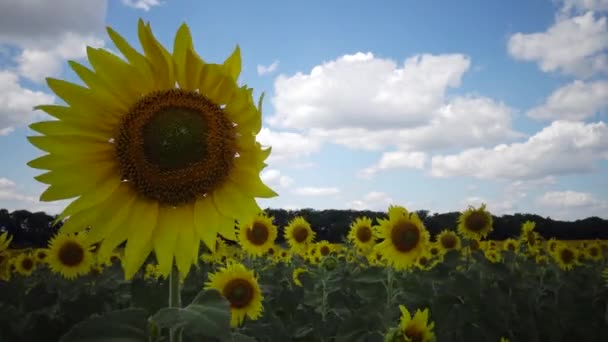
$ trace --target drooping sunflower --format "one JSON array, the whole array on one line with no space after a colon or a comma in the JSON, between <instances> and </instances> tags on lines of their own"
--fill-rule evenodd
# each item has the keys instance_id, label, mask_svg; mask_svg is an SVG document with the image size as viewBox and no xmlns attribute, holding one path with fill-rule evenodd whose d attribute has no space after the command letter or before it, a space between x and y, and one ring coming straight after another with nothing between
<instances>
[{"instance_id":1,"label":"drooping sunflower","mask_svg":"<svg viewBox=\"0 0 608 342\"><path fill-rule=\"evenodd\" d=\"M389 219L378 219L379 224L377 232L380 238L384 240L373 248L382 254L394 268L399 270L408 268L414 264L419 256L424 253L430 237L428 232L415 212L409 213L406 208L398 206L390 206L388 213Z\"/></svg>"},{"instance_id":2,"label":"drooping sunflower","mask_svg":"<svg viewBox=\"0 0 608 342\"><path fill-rule=\"evenodd\" d=\"M293 251L302 253L308 251L308 245L313 242L316 234L312 229L310 225L303 217L299 216L290 221L285 229L284 235L285 239L290 247Z\"/></svg>"},{"instance_id":3,"label":"drooping sunflower","mask_svg":"<svg viewBox=\"0 0 608 342\"><path fill-rule=\"evenodd\" d=\"M251 255L258 256L264 255L274 244L277 234L277 228L273 223L274 218L269 216L263 212L260 212L249 221L238 225L237 235L239 243L245 252Z\"/></svg>"},{"instance_id":4,"label":"drooping sunflower","mask_svg":"<svg viewBox=\"0 0 608 342\"><path fill-rule=\"evenodd\" d=\"M437 241L439 246L446 252L452 250L459 250L461 247L461 243L460 239L458 235L452 231L448 230L444 230L439 234L437 236Z\"/></svg>"},{"instance_id":5,"label":"drooping sunflower","mask_svg":"<svg viewBox=\"0 0 608 342\"><path fill-rule=\"evenodd\" d=\"M253 272L240 263L234 262L224 267L219 269L218 272L209 274L209 280L205 285L205 289L216 289L229 301L231 312L231 323L232 327L237 327L241 325L246 316L252 320L256 320L261 316L263 308L262 303L263 297L257 280Z\"/></svg>"},{"instance_id":6,"label":"drooping sunflower","mask_svg":"<svg viewBox=\"0 0 608 342\"><path fill-rule=\"evenodd\" d=\"M301 282L301 280L299 278L300 275L307 272L307 269L301 267L297 267L299 268L294 269L292 273L292 280L295 285L299 287L302 287L303 285Z\"/></svg>"},{"instance_id":7,"label":"drooping sunflower","mask_svg":"<svg viewBox=\"0 0 608 342\"><path fill-rule=\"evenodd\" d=\"M458 232L464 237L471 239L478 239L484 238L492 231L493 227L492 228L493 220L491 214L486 209L486 204L482 204L478 209L471 206L459 216L458 223Z\"/></svg>"},{"instance_id":8,"label":"drooping sunflower","mask_svg":"<svg viewBox=\"0 0 608 342\"><path fill-rule=\"evenodd\" d=\"M236 82L242 68L239 46L222 65L204 62L194 50L189 28L184 23L176 33L172 54L154 37L150 25L139 19L138 34L143 50L143 54L134 49L125 39L112 29L108 28L109 37L126 59L121 58L104 49L86 48L92 70L73 61L69 64L86 86L82 86L57 79L47 78L48 87L68 105L45 105L36 107L59 120L34 123L29 127L43 135L27 137L31 143L48 154L29 162L28 166L49 171L35 178L49 186L40 198L43 202L75 198L57 219L69 218L62 228L62 232L71 233L90 227L88 238L92 244L101 241L100 254L108 254L122 242L127 241L123 260L127 279L131 278L151 252L155 252L161 274L168 275L174 260L183 277L197 258L200 240L213 250L217 233L231 240L235 240L234 221L247 221L260 210L255 197L273 197L277 195L260 180L259 173L266 165L264 161L270 153L270 148L264 150L255 138L261 127L261 97L256 108L251 89Z\"/></svg>"},{"instance_id":9,"label":"drooping sunflower","mask_svg":"<svg viewBox=\"0 0 608 342\"><path fill-rule=\"evenodd\" d=\"M73 279L78 276L88 274L94 261L94 258L89 245L82 234L76 234L58 233L49 241L47 261L51 270L56 273L60 274L67 279Z\"/></svg>"},{"instance_id":10,"label":"drooping sunflower","mask_svg":"<svg viewBox=\"0 0 608 342\"><path fill-rule=\"evenodd\" d=\"M553 253L553 257L555 261L562 270L571 270L574 266L578 264L578 259L579 255L578 251L574 248L564 243L560 242Z\"/></svg>"},{"instance_id":11,"label":"drooping sunflower","mask_svg":"<svg viewBox=\"0 0 608 342\"><path fill-rule=\"evenodd\" d=\"M369 251L373 247L375 243L375 233L372 226L372 220L367 217L359 217L351 224L349 232L347 237L349 241L351 241L357 250L365 251Z\"/></svg>"},{"instance_id":12,"label":"drooping sunflower","mask_svg":"<svg viewBox=\"0 0 608 342\"><path fill-rule=\"evenodd\" d=\"M425 308L422 312L418 308L413 317L405 306L401 305L399 307L401 312L400 327L402 336L405 341L426 342L435 341L435 335L433 331L434 327L434 322L429 322L429 309Z\"/></svg>"},{"instance_id":13,"label":"drooping sunflower","mask_svg":"<svg viewBox=\"0 0 608 342\"><path fill-rule=\"evenodd\" d=\"M21 252L15 259L14 263L16 268L16 272L24 276L30 276L36 268L36 261L34 257L28 252Z\"/></svg>"}]
</instances>

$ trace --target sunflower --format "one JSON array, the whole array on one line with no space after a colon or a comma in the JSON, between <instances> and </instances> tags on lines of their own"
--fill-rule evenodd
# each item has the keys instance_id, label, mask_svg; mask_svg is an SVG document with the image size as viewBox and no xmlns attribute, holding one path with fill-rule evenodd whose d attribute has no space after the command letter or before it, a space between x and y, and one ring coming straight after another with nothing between
<instances>
[{"instance_id":1,"label":"sunflower","mask_svg":"<svg viewBox=\"0 0 608 342\"><path fill-rule=\"evenodd\" d=\"M518 253L520 244L519 245L519 241L512 238L505 239L502 246L504 251L509 251L516 254Z\"/></svg>"},{"instance_id":2,"label":"sunflower","mask_svg":"<svg viewBox=\"0 0 608 342\"><path fill-rule=\"evenodd\" d=\"M267 252L272 247L277 236L277 228L273 223L273 217L269 217L264 212L260 212L249 221L238 225L237 235L239 243L245 252L251 255L257 256L261 256Z\"/></svg>"},{"instance_id":3,"label":"sunflower","mask_svg":"<svg viewBox=\"0 0 608 342\"><path fill-rule=\"evenodd\" d=\"M332 244L325 240L322 240L316 243L316 254L321 257L325 257L331 254L336 249Z\"/></svg>"},{"instance_id":4,"label":"sunflower","mask_svg":"<svg viewBox=\"0 0 608 342\"><path fill-rule=\"evenodd\" d=\"M299 267L295 269L294 269L292 273L292 278L293 282L296 286L301 287L303 286L299 278L300 275L307 272L307 271L305 268Z\"/></svg>"},{"instance_id":5,"label":"sunflower","mask_svg":"<svg viewBox=\"0 0 608 342\"><path fill-rule=\"evenodd\" d=\"M262 303L263 298L261 292L258 282L253 272L241 264L234 262L222 268L220 268L218 272L209 274L209 280L205 285L205 289L216 289L229 301L231 312L231 323L232 327L237 327L241 325L247 315L248 319L256 320L261 316L263 308Z\"/></svg>"},{"instance_id":6,"label":"sunflower","mask_svg":"<svg viewBox=\"0 0 608 342\"><path fill-rule=\"evenodd\" d=\"M476 209L471 206L459 216L458 223L458 232L464 237L471 239L480 239L486 237L492 230L493 219L489 212L486 209L486 205L482 203L481 207Z\"/></svg>"},{"instance_id":7,"label":"sunflower","mask_svg":"<svg viewBox=\"0 0 608 342\"><path fill-rule=\"evenodd\" d=\"M553 251L553 256L555 260L559 267L563 270L571 270L578 262L578 251L574 248L564 243L559 243L554 252Z\"/></svg>"},{"instance_id":8,"label":"sunflower","mask_svg":"<svg viewBox=\"0 0 608 342\"><path fill-rule=\"evenodd\" d=\"M30 276L36 268L36 261L34 257L30 253L24 252L18 255L15 259L14 264L16 268L16 272L24 276Z\"/></svg>"},{"instance_id":9,"label":"sunflower","mask_svg":"<svg viewBox=\"0 0 608 342\"><path fill-rule=\"evenodd\" d=\"M533 255L539 252L540 248L540 241L541 243L540 235L534 231L535 227L535 222L531 221L527 221L522 224L520 237L521 236L521 241L525 242L528 250L528 253Z\"/></svg>"},{"instance_id":10,"label":"sunflower","mask_svg":"<svg viewBox=\"0 0 608 342\"><path fill-rule=\"evenodd\" d=\"M372 222L370 218L366 217L359 217L351 224L349 232L347 237L349 241L351 241L356 248L364 251L368 251L374 246L375 242L375 233L372 227Z\"/></svg>"},{"instance_id":11,"label":"sunflower","mask_svg":"<svg viewBox=\"0 0 608 342\"><path fill-rule=\"evenodd\" d=\"M46 263L46 262L48 255L48 249L44 248L39 248L34 251L34 255L37 263L41 264L42 263Z\"/></svg>"},{"instance_id":12,"label":"sunflower","mask_svg":"<svg viewBox=\"0 0 608 342\"><path fill-rule=\"evenodd\" d=\"M585 248L585 254L587 258L593 261L598 261L602 259L602 252L600 244L596 242L594 242L590 244Z\"/></svg>"},{"instance_id":13,"label":"sunflower","mask_svg":"<svg viewBox=\"0 0 608 342\"><path fill-rule=\"evenodd\" d=\"M405 341L420 342L428 342L435 341L435 335L432 331L434 327L434 322L429 322L429 311L427 307L421 312L418 308L413 317L405 306L401 305L399 306L401 313L400 324L400 328L402 336Z\"/></svg>"},{"instance_id":14,"label":"sunflower","mask_svg":"<svg viewBox=\"0 0 608 342\"><path fill-rule=\"evenodd\" d=\"M94 260L93 254L90 250L90 245L86 242L85 237L81 234L73 234L59 233L53 237L49 243L47 260L50 268L53 272L57 273L68 279L73 279L81 275L89 273Z\"/></svg>"},{"instance_id":15,"label":"sunflower","mask_svg":"<svg viewBox=\"0 0 608 342\"><path fill-rule=\"evenodd\" d=\"M458 235L452 231L448 230L443 230L437 237L437 242L441 249L445 252L452 250L459 250L461 247L461 243L460 239Z\"/></svg>"},{"instance_id":16,"label":"sunflower","mask_svg":"<svg viewBox=\"0 0 608 342\"><path fill-rule=\"evenodd\" d=\"M0 252L7 250L11 242L13 237L12 236L8 236L8 232L4 232L0 234Z\"/></svg>"},{"instance_id":17,"label":"sunflower","mask_svg":"<svg viewBox=\"0 0 608 342\"><path fill-rule=\"evenodd\" d=\"M315 232L312 230L310 225L303 217L299 216L290 221L288 225L285 229L284 236L291 249L297 252L306 252L310 243L312 243L315 237Z\"/></svg>"},{"instance_id":18,"label":"sunflower","mask_svg":"<svg viewBox=\"0 0 608 342\"><path fill-rule=\"evenodd\" d=\"M158 261L161 274L167 275L175 262L183 278L196 260L201 240L212 250L218 233L231 240L235 240L234 223L249 221L260 209L254 197L273 197L277 195L258 178L271 149L262 149L255 137L261 128L261 97L256 108L251 89L236 82L242 68L239 46L223 64L205 63L194 50L189 29L184 23L177 32L172 53L160 44L153 34L150 26L139 19L138 34L144 53L137 52L120 34L108 27L109 37L126 59L121 58L104 49L86 48L91 69L75 62L69 64L86 86L82 86L57 79L47 78L48 87L68 105L45 105L37 107L59 120L34 123L29 127L43 135L27 137L31 143L48 154L29 162L28 166L49 171L35 178L49 186L39 198L43 201L74 199L57 219L68 218L61 231L69 234L90 227L88 238L91 244L103 241L99 252L106 255L126 240L124 259L125 277L130 279L153 250Z\"/></svg>"},{"instance_id":19,"label":"sunflower","mask_svg":"<svg viewBox=\"0 0 608 342\"><path fill-rule=\"evenodd\" d=\"M397 269L405 269L413 265L421 254L425 252L426 246L429 242L430 237L422 222L416 213L409 213L404 207L396 206L391 206L388 213L389 219L379 219L378 234L380 238L385 239L373 248L381 253L389 261L391 265Z\"/></svg>"}]
</instances>

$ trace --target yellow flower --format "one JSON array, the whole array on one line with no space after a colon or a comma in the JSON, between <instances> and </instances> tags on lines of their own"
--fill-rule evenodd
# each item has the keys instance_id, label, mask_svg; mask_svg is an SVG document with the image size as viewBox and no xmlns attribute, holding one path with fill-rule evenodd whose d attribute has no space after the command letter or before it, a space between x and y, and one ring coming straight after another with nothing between
<instances>
[{"instance_id":1,"label":"yellow flower","mask_svg":"<svg viewBox=\"0 0 608 342\"><path fill-rule=\"evenodd\" d=\"M232 327L237 327L241 325L247 315L248 319L256 320L261 316L263 308L262 303L263 298L261 292L258 282L252 271L247 269L242 264L234 262L222 268L220 268L218 272L209 274L209 280L205 285L205 289L216 289L229 301L231 310L231 323Z\"/></svg>"},{"instance_id":2,"label":"yellow flower","mask_svg":"<svg viewBox=\"0 0 608 342\"><path fill-rule=\"evenodd\" d=\"M437 241L441 249L446 252L452 250L459 250L461 247L461 243L460 239L457 234L452 231L448 230L443 230L437 237Z\"/></svg>"},{"instance_id":3,"label":"yellow flower","mask_svg":"<svg viewBox=\"0 0 608 342\"><path fill-rule=\"evenodd\" d=\"M325 240L322 240L316 243L316 252L317 256L324 257L325 257L331 254L336 249L332 244Z\"/></svg>"},{"instance_id":4,"label":"yellow flower","mask_svg":"<svg viewBox=\"0 0 608 342\"><path fill-rule=\"evenodd\" d=\"M295 269L294 270L292 273L292 279L295 285L299 287L301 287L303 286L300 280L299 281L299 276L308 271L304 268L300 267Z\"/></svg>"},{"instance_id":5,"label":"yellow flower","mask_svg":"<svg viewBox=\"0 0 608 342\"><path fill-rule=\"evenodd\" d=\"M144 51L142 55L114 30L107 28L110 38L125 58L121 58L104 49L86 48L92 70L72 61L70 65L87 87L56 79L47 79L48 87L68 105L45 105L37 107L59 120L34 123L29 127L43 135L27 137L31 143L48 154L29 162L28 166L49 171L35 178L49 186L40 198L43 202L75 198L57 219L69 218L62 228L65 233L79 232L89 225L88 239L91 244L102 241L99 253L106 256L117 246L126 241L123 263L127 280L132 277L153 250L162 275L168 275L174 262L184 278L197 257L201 240L212 250L218 233L231 240L235 240L234 223L247 221L260 210L255 198L277 196L258 178L271 149L263 150L255 138L261 127L261 98L256 108L252 95L252 89L236 83L242 66L239 47L223 64L205 63L194 50L189 29L184 23L177 32L172 53L160 44L153 34L150 25L139 20L138 35Z\"/></svg>"},{"instance_id":6,"label":"yellow flower","mask_svg":"<svg viewBox=\"0 0 608 342\"><path fill-rule=\"evenodd\" d=\"M430 238L428 232L419 218L416 213L409 213L404 207L396 206L391 206L389 209L389 219L379 219L378 236L384 240L373 248L377 251L380 251L392 266L399 270L408 268L414 264L419 256L424 252Z\"/></svg>"},{"instance_id":7,"label":"yellow flower","mask_svg":"<svg viewBox=\"0 0 608 342\"><path fill-rule=\"evenodd\" d=\"M554 253L553 251L553 256L555 260L559 267L563 270L571 270L578 262L578 251L574 248L564 243L559 243L556 247Z\"/></svg>"},{"instance_id":8,"label":"yellow flower","mask_svg":"<svg viewBox=\"0 0 608 342\"><path fill-rule=\"evenodd\" d=\"M59 233L53 237L49 243L47 260L52 271L59 274L68 279L73 279L81 275L87 274L90 270L93 263L93 255L89 248L90 248L82 234L75 235L73 234Z\"/></svg>"},{"instance_id":9,"label":"yellow flower","mask_svg":"<svg viewBox=\"0 0 608 342\"><path fill-rule=\"evenodd\" d=\"M418 309L415 313L413 318L405 306L401 305L399 307L401 312L400 327L402 335L405 341L412 342L428 342L435 341L435 335L432 331L434 327L434 322L429 322L429 311L426 307L422 312Z\"/></svg>"},{"instance_id":10,"label":"yellow flower","mask_svg":"<svg viewBox=\"0 0 608 342\"><path fill-rule=\"evenodd\" d=\"M594 241L594 242L590 243L585 249L585 254L587 258L594 261L598 261L602 259L602 252L601 247L599 243Z\"/></svg>"},{"instance_id":11,"label":"yellow flower","mask_svg":"<svg viewBox=\"0 0 608 342\"><path fill-rule=\"evenodd\" d=\"M46 263L46 262L48 255L48 249L44 248L39 248L35 250L34 254L35 258L38 263Z\"/></svg>"},{"instance_id":12,"label":"yellow flower","mask_svg":"<svg viewBox=\"0 0 608 342\"><path fill-rule=\"evenodd\" d=\"M290 221L288 225L285 229L284 235L285 239L289 245L292 250L298 252L305 252L307 249L309 244L313 242L316 234L311 228L309 223L302 217L297 217Z\"/></svg>"},{"instance_id":13,"label":"yellow flower","mask_svg":"<svg viewBox=\"0 0 608 342\"><path fill-rule=\"evenodd\" d=\"M488 260L493 263L497 263L501 261L502 258L500 252L495 249L486 249L485 251L484 249L484 254L487 260Z\"/></svg>"},{"instance_id":14,"label":"yellow flower","mask_svg":"<svg viewBox=\"0 0 608 342\"><path fill-rule=\"evenodd\" d=\"M514 253L517 254L519 250L519 241L512 238L509 238L504 241L502 246L504 251L509 251Z\"/></svg>"},{"instance_id":15,"label":"yellow flower","mask_svg":"<svg viewBox=\"0 0 608 342\"><path fill-rule=\"evenodd\" d=\"M372 227L372 222L370 218L366 217L359 217L351 224L349 232L347 237L349 241L351 241L356 248L364 251L368 251L374 246L375 242L375 233Z\"/></svg>"},{"instance_id":16,"label":"yellow flower","mask_svg":"<svg viewBox=\"0 0 608 342\"><path fill-rule=\"evenodd\" d=\"M30 253L22 252L15 259L14 263L16 268L16 272L24 276L30 276L36 268L36 261L34 257Z\"/></svg>"},{"instance_id":17,"label":"yellow flower","mask_svg":"<svg viewBox=\"0 0 608 342\"><path fill-rule=\"evenodd\" d=\"M264 212L260 212L251 220L238 226L238 233L237 235L239 243L245 252L251 255L257 256L261 256L267 252L272 247L277 236L277 228L273 223L273 217L268 217Z\"/></svg>"},{"instance_id":18,"label":"yellow flower","mask_svg":"<svg viewBox=\"0 0 608 342\"><path fill-rule=\"evenodd\" d=\"M471 239L478 239L484 238L492 231L493 227L492 228L493 220L491 214L486 209L486 205L482 204L480 208L476 209L471 206L459 216L458 223L458 232L464 237Z\"/></svg>"},{"instance_id":19,"label":"yellow flower","mask_svg":"<svg viewBox=\"0 0 608 342\"><path fill-rule=\"evenodd\" d=\"M8 249L11 242L13 238L12 236L8 236L8 232L4 232L0 234L0 252L2 252Z\"/></svg>"}]
</instances>

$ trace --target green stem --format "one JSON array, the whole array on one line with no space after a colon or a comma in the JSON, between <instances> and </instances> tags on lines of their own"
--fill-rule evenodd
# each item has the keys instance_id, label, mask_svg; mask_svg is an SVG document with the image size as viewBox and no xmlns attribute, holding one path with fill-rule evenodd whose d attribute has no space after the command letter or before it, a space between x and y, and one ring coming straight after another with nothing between
<instances>
[{"instance_id":1,"label":"green stem","mask_svg":"<svg viewBox=\"0 0 608 342\"><path fill-rule=\"evenodd\" d=\"M170 274L169 281L169 307L181 308L181 296L180 285L179 272L176 266L174 265ZM182 331L180 327L176 329L170 329L170 342L182 342Z\"/></svg>"}]
</instances>

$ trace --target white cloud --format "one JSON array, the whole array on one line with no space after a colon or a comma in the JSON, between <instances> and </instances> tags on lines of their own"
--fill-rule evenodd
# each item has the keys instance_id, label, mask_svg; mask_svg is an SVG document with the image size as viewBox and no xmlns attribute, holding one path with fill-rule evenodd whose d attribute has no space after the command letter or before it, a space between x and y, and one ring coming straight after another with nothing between
<instances>
[{"instance_id":1,"label":"white cloud","mask_svg":"<svg viewBox=\"0 0 608 342\"><path fill-rule=\"evenodd\" d=\"M468 57L460 54L440 55L419 55L406 59L401 68L392 60L373 57L372 53L359 53L347 55L314 67L309 74L298 73L290 77L281 74L275 81L275 95L272 101L277 113L266 121L273 126L300 129L318 128L322 129L353 128L375 129L399 127L409 127L427 121L430 114L441 105L447 88L459 86L463 73L471 66Z\"/></svg>"},{"instance_id":2,"label":"white cloud","mask_svg":"<svg viewBox=\"0 0 608 342\"><path fill-rule=\"evenodd\" d=\"M156 6L160 6L162 3L158 0L122 0L122 3L127 6L138 9L141 9L147 12L148 11L153 7Z\"/></svg>"},{"instance_id":3,"label":"white cloud","mask_svg":"<svg viewBox=\"0 0 608 342\"><path fill-rule=\"evenodd\" d=\"M394 169L412 168L415 169L423 169L428 159L426 154L422 152L396 151L391 152L384 152L377 163L369 167L362 170L359 174L362 178L367 178L371 177L378 172L383 170Z\"/></svg>"},{"instance_id":4,"label":"white cloud","mask_svg":"<svg viewBox=\"0 0 608 342\"><path fill-rule=\"evenodd\" d=\"M281 175L280 171L276 169L266 169L268 170L263 170L260 176L264 183L272 188L280 187L282 188L286 188L293 184L293 180L290 176Z\"/></svg>"},{"instance_id":5,"label":"white cloud","mask_svg":"<svg viewBox=\"0 0 608 342\"><path fill-rule=\"evenodd\" d=\"M24 209L32 212L43 211L49 214L57 214L62 211L65 206L69 203L69 201L41 202L38 200L38 196L35 196L25 193L25 191L13 181L4 177L0 177L0 208L4 208L10 211L18 210L22 210Z\"/></svg>"},{"instance_id":6,"label":"white cloud","mask_svg":"<svg viewBox=\"0 0 608 342\"><path fill-rule=\"evenodd\" d=\"M491 149L483 148L476 148L465 150L457 154L434 156L431 161L431 174L436 177L467 176L489 179L537 179L552 175L574 174L588 172L594 170L596 162L601 159L608 159L608 128L604 122L586 124L581 122L555 121L550 126L546 127L523 143L501 144Z\"/></svg>"},{"instance_id":7,"label":"white cloud","mask_svg":"<svg viewBox=\"0 0 608 342\"><path fill-rule=\"evenodd\" d=\"M536 204L540 207L540 211L555 219L569 220L580 219L592 216L607 218L608 201L597 199L594 195L590 193L568 190L564 191L557 191L547 192L536 199Z\"/></svg>"},{"instance_id":8,"label":"white cloud","mask_svg":"<svg viewBox=\"0 0 608 342\"><path fill-rule=\"evenodd\" d=\"M55 100L53 96L40 91L34 91L21 87L18 82L18 76L14 73L0 70L0 135L6 135L13 131L15 126L26 124L31 122L36 116L32 108L36 105L46 103L51 103Z\"/></svg>"},{"instance_id":9,"label":"white cloud","mask_svg":"<svg viewBox=\"0 0 608 342\"><path fill-rule=\"evenodd\" d=\"M386 211L389 205L394 203L393 199L387 194L383 192L374 191L367 194L361 199L352 201L347 204L347 208L357 210L365 210L382 211Z\"/></svg>"},{"instance_id":10,"label":"white cloud","mask_svg":"<svg viewBox=\"0 0 608 342\"><path fill-rule=\"evenodd\" d=\"M259 76L264 75L270 73L271 73L277 70L279 63L278 59L277 61L276 59L273 63L268 66L261 65L257 65L257 72Z\"/></svg>"},{"instance_id":11,"label":"white cloud","mask_svg":"<svg viewBox=\"0 0 608 342\"><path fill-rule=\"evenodd\" d=\"M293 190L293 193L297 195L304 196L320 196L335 195L339 193L340 192L338 188L334 187L301 187Z\"/></svg>"},{"instance_id":12,"label":"white cloud","mask_svg":"<svg viewBox=\"0 0 608 342\"><path fill-rule=\"evenodd\" d=\"M601 17L596 20L592 11L575 17L558 18L557 22L545 32L527 34L523 33L516 33L509 38L508 45L509 53L518 60L536 61L544 72L556 71L580 77L590 77L598 73L608 72L608 57L606 53L608 46L608 31L605 17Z\"/></svg>"},{"instance_id":13,"label":"white cloud","mask_svg":"<svg viewBox=\"0 0 608 342\"><path fill-rule=\"evenodd\" d=\"M584 12L589 10L594 11L608 11L608 0L562 0L563 4L562 10L565 12L573 11Z\"/></svg>"},{"instance_id":14,"label":"white cloud","mask_svg":"<svg viewBox=\"0 0 608 342\"><path fill-rule=\"evenodd\" d=\"M263 127L257 137L258 141L265 146L272 146L272 151L268 159L268 163L280 162L288 160L292 160L309 155L320 150L321 144L321 140L318 138L298 133L273 131L268 128Z\"/></svg>"},{"instance_id":15,"label":"white cloud","mask_svg":"<svg viewBox=\"0 0 608 342\"><path fill-rule=\"evenodd\" d=\"M554 91L541 106L535 107L526 114L535 119L558 120L583 120L593 116L600 111L608 107L608 81L585 82L577 80Z\"/></svg>"}]
</instances>

